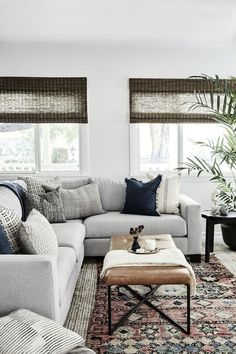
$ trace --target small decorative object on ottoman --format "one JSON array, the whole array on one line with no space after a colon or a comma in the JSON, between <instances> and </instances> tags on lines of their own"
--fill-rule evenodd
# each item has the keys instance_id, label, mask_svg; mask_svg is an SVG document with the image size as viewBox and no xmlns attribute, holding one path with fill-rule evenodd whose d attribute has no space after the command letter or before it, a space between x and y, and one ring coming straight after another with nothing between
<instances>
[{"instance_id":1,"label":"small decorative object on ottoman","mask_svg":"<svg viewBox=\"0 0 236 354\"><path fill-rule=\"evenodd\" d=\"M95 353L87 348L83 347L84 343L84 339L79 335L65 328L53 321L42 316L25 309L20 309L22 310L15 311L4 317L0 318L0 353L9 354L18 354L22 353L33 354L63 354L71 352L84 354Z\"/></svg>"}]
</instances>

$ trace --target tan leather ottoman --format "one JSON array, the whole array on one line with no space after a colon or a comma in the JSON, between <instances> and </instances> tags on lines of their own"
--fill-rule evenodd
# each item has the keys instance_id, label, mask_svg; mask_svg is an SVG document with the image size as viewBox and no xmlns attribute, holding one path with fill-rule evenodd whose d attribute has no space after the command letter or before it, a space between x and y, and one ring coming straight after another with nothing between
<instances>
[{"instance_id":1,"label":"tan leather ottoman","mask_svg":"<svg viewBox=\"0 0 236 354\"><path fill-rule=\"evenodd\" d=\"M181 266L159 266L127 266L108 269L104 278L103 279L108 288L108 317L109 333L110 335L121 325L127 320L129 316L133 313L144 303L157 311L170 322L186 333L190 335L190 293L191 277L188 269ZM187 327L186 329L182 327L150 302L149 299L160 286L166 284L167 285L176 284L184 284L187 288ZM133 293L140 301L137 305L136 305L116 324L112 327L111 294L111 287L114 285L123 286ZM171 236L171 235L156 235L151 236L139 236L139 242L142 247L144 244L146 238L153 238L157 240L157 248L177 248ZM131 236L114 236L111 239L110 250L130 249L133 240ZM150 290L147 295L143 296L136 292L136 291L129 287L131 285L143 285L150 286ZM148 255L143 255L143 257L148 257Z\"/></svg>"}]
</instances>

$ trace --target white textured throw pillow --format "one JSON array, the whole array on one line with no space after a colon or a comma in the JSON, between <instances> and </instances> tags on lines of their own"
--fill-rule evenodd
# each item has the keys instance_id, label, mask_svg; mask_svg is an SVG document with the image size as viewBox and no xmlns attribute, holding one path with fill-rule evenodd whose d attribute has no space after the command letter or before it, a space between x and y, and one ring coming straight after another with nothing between
<instances>
[{"instance_id":1,"label":"white textured throw pillow","mask_svg":"<svg viewBox=\"0 0 236 354\"><path fill-rule=\"evenodd\" d=\"M177 174L173 175L167 176L162 176L162 180L156 194L157 211L162 214L179 214L179 200L180 180L180 176ZM150 181L156 177L147 172L147 176Z\"/></svg>"},{"instance_id":2,"label":"white textured throw pillow","mask_svg":"<svg viewBox=\"0 0 236 354\"><path fill-rule=\"evenodd\" d=\"M0 353L9 354L18 354L22 353L33 354L63 354L83 345L84 341L81 336L65 328L53 321L42 316L25 309L22 309L11 313L7 316L0 318Z\"/></svg>"},{"instance_id":3,"label":"white textured throw pillow","mask_svg":"<svg viewBox=\"0 0 236 354\"><path fill-rule=\"evenodd\" d=\"M48 255L53 255L57 256L58 252L58 244L56 235L52 227L48 221L38 210L32 209L26 221L22 223L20 227L19 232L20 241L23 247L29 254Z\"/></svg>"}]
</instances>

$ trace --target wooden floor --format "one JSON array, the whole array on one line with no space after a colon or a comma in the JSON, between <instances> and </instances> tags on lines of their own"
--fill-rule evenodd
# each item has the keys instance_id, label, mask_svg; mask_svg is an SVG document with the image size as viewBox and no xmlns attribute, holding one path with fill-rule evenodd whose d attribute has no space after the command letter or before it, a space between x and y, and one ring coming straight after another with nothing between
<instances>
[{"instance_id":1,"label":"wooden floor","mask_svg":"<svg viewBox=\"0 0 236 354\"><path fill-rule=\"evenodd\" d=\"M218 238L215 240L214 247L214 253L230 271L236 275L236 251L233 251L228 248L224 243L222 239ZM203 245L203 250L204 248L204 243Z\"/></svg>"}]
</instances>

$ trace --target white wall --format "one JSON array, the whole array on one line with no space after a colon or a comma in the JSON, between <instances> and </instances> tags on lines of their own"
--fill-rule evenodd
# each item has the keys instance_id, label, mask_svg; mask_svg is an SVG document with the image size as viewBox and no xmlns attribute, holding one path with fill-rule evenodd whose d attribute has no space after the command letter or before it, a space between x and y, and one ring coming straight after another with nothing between
<instances>
[{"instance_id":1,"label":"white wall","mask_svg":"<svg viewBox=\"0 0 236 354\"><path fill-rule=\"evenodd\" d=\"M235 68L236 49L230 48L199 48L195 46L191 48L183 47L158 47L147 45L143 47L123 45L81 45L77 44L63 45L36 45L13 44L0 46L0 75L43 76L86 76L88 80L89 137L89 143L90 147L89 156L90 174L100 176L123 177L129 175L129 133L128 104L128 77L187 77L191 75L203 73L212 74L218 73L222 77L233 76ZM210 186L206 179L198 180L192 177L185 177L182 184L182 190L200 202L204 208L209 207L209 199L214 186Z\"/></svg>"}]
</instances>

